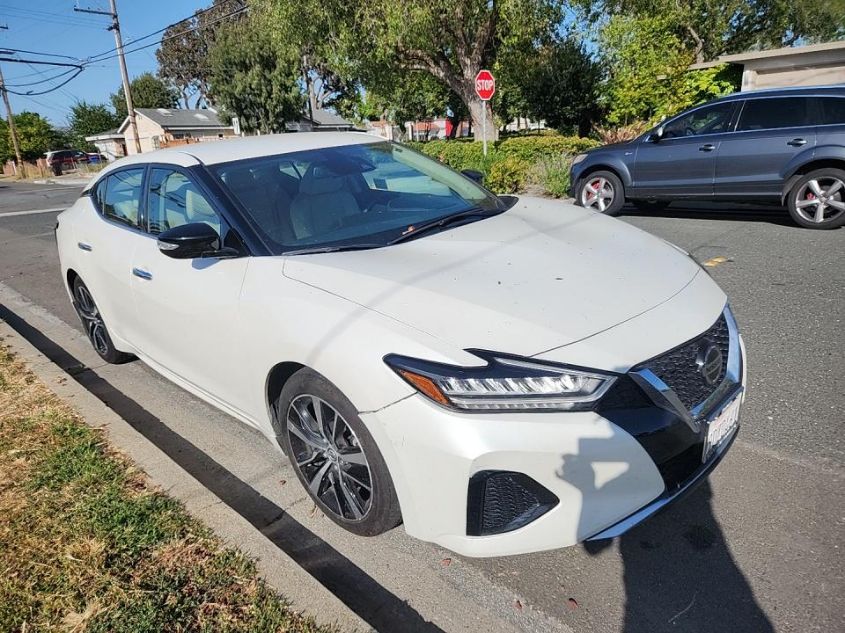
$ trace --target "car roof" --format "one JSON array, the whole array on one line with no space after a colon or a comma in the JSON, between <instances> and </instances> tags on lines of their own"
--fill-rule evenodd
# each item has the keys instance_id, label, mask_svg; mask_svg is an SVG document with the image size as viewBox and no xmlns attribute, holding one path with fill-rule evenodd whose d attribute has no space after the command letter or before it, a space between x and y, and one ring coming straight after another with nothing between
<instances>
[{"instance_id":1,"label":"car roof","mask_svg":"<svg viewBox=\"0 0 845 633\"><path fill-rule=\"evenodd\" d=\"M799 96L845 96L845 84L839 84L837 85L815 86L784 88L773 88L753 90L734 93L717 100L720 101L728 101L758 97Z\"/></svg>"},{"instance_id":2,"label":"car roof","mask_svg":"<svg viewBox=\"0 0 845 633\"><path fill-rule=\"evenodd\" d=\"M316 149L371 143L384 142L384 139L366 133L346 132L297 132L291 133L231 138L185 145L128 156L113 163L116 167L140 163L172 163L182 165L200 163L210 165L239 160Z\"/></svg>"}]
</instances>

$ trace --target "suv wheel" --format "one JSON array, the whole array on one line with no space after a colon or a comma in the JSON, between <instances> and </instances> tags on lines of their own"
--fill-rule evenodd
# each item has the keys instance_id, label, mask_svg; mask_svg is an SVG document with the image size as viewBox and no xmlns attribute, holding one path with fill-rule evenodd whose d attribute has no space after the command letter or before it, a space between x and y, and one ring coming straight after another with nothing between
<instances>
[{"instance_id":1,"label":"suv wheel","mask_svg":"<svg viewBox=\"0 0 845 633\"><path fill-rule=\"evenodd\" d=\"M833 168L822 168L811 172L802 177L794 186L788 196L788 206L790 214L795 222L804 227L818 229L831 229L839 227L845 224L845 170Z\"/></svg>"},{"instance_id":2,"label":"suv wheel","mask_svg":"<svg viewBox=\"0 0 845 633\"><path fill-rule=\"evenodd\" d=\"M616 215L621 209L625 202L624 189L621 181L614 173L607 171L597 171L588 175L581 180L577 191L576 204L609 215Z\"/></svg>"},{"instance_id":3,"label":"suv wheel","mask_svg":"<svg viewBox=\"0 0 845 633\"><path fill-rule=\"evenodd\" d=\"M305 490L323 513L340 526L358 535L373 536L391 529L401 522L400 507L388 469L375 442L350 401L323 376L309 369L302 369L287 381L276 403L277 432L281 444Z\"/></svg>"}]
</instances>

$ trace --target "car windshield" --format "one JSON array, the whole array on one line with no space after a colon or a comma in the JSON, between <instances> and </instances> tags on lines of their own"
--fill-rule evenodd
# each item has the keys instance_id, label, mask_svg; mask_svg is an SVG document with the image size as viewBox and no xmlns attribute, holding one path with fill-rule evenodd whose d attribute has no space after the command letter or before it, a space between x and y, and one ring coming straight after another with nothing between
<instances>
[{"instance_id":1,"label":"car windshield","mask_svg":"<svg viewBox=\"0 0 845 633\"><path fill-rule=\"evenodd\" d=\"M213 166L212 170L240 205L256 230L274 254L303 251L385 246L424 225L458 214L467 222L504 209L504 205L493 195L468 178L409 148L388 141L317 149L231 162ZM471 215L476 208L479 215Z\"/></svg>"}]
</instances>

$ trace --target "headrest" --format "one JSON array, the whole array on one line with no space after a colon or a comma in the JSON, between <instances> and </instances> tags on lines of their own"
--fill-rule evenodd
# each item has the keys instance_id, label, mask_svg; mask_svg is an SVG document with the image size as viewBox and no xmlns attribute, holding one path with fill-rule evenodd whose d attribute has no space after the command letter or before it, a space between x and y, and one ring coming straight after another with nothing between
<instances>
[{"instance_id":1,"label":"headrest","mask_svg":"<svg viewBox=\"0 0 845 633\"><path fill-rule=\"evenodd\" d=\"M216 218L216 214L205 198L190 188L186 192L186 214L189 220L203 221L209 218Z\"/></svg>"},{"instance_id":2,"label":"headrest","mask_svg":"<svg viewBox=\"0 0 845 633\"><path fill-rule=\"evenodd\" d=\"M341 190L343 186L343 177L334 172L325 164L312 164L305 173L300 184L300 194L313 195L332 193Z\"/></svg>"},{"instance_id":3,"label":"headrest","mask_svg":"<svg viewBox=\"0 0 845 633\"><path fill-rule=\"evenodd\" d=\"M233 190L242 191L252 188L255 184L252 172L247 168L239 168L226 171L223 178L226 184Z\"/></svg>"}]
</instances>

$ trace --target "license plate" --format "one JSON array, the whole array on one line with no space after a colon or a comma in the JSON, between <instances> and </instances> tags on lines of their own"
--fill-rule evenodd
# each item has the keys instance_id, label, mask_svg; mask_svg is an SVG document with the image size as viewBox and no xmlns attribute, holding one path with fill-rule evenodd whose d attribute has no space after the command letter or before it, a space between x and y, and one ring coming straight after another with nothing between
<instances>
[{"instance_id":1,"label":"license plate","mask_svg":"<svg viewBox=\"0 0 845 633\"><path fill-rule=\"evenodd\" d=\"M732 402L725 406L722 410L707 426L707 434L704 446L702 461L707 461L715 449L730 437L736 429L738 425L741 400L741 395L735 398Z\"/></svg>"}]
</instances>

